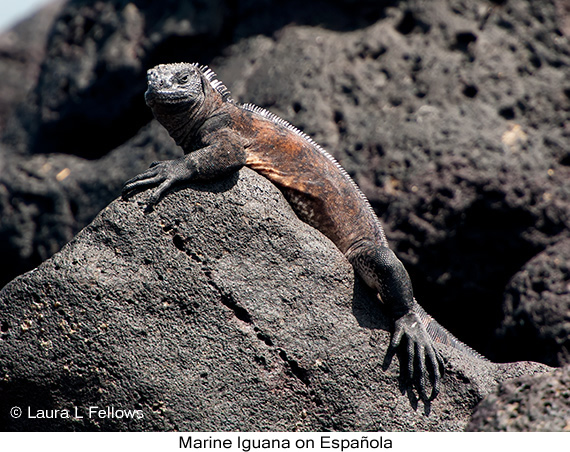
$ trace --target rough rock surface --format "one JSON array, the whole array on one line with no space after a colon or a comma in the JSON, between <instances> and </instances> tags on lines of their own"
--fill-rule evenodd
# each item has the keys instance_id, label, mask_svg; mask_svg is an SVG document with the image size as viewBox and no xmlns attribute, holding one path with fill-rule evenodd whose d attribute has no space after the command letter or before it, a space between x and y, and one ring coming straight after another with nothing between
<instances>
[{"instance_id":1,"label":"rough rock surface","mask_svg":"<svg viewBox=\"0 0 570 452\"><path fill-rule=\"evenodd\" d=\"M547 432L570 431L570 367L567 366L554 372L540 375L526 376L504 382L499 387L498 391L486 397L477 407L467 428L468 431L522 431Z\"/></svg>"},{"instance_id":2,"label":"rough rock surface","mask_svg":"<svg viewBox=\"0 0 570 452\"><path fill-rule=\"evenodd\" d=\"M173 158L181 155L182 151L176 147L166 131L156 122L152 122L129 141L98 160L90 161L76 156L59 154L41 154L30 156L15 155L0 145L0 252L3 257L3 268L4 276L12 277L38 265L61 248L108 203L117 196L125 180L125 171L134 175L146 169L149 161Z\"/></svg>"},{"instance_id":3,"label":"rough rock surface","mask_svg":"<svg viewBox=\"0 0 570 452\"><path fill-rule=\"evenodd\" d=\"M47 36L58 13L64 4L64 0L56 0L51 2L31 17L20 22L11 29L0 34L0 78L1 82L0 87L0 130L4 129L7 121L14 109L20 104L25 101L27 96L37 83L41 65L45 57Z\"/></svg>"},{"instance_id":4,"label":"rough rock surface","mask_svg":"<svg viewBox=\"0 0 570 452\"><path fill-rule=\"evenodd\" d=\"M554 366L570 362L570 239L565 239L541 252L527 263L512 279L507 287L505 302L505 316L501 331L513 350L525 350L525 353L519 352L519 356L525 356L531 360L544 362Z\"/></svg>"},{"instance_id":5,"label":"rough rock surface","mask_svg":"<svg viewBox=\"0 0 570 452\"><path fill-rule=\"evenodd\" d=\"M462 431L476 403L503 379L548 370L545 365L529 363L498 365L460 355L457 351L444 348L448 369L440 396L428 407L399 392L397 358L385 372L381 367L389 338L384 315L375 297L354 279L350 264L327 238L298 220L275 186L246 168L227 181L175 189L152 212L145 211L146 192L128 201L115 200L69 244L38 268L12 281L0 293L0 430L287 430L411 430ZM8 416L9 406L30 407L32 415L40 410L65 409L85 414L89 406L142 411L143 419L29 419L27 413L17 421Z\"/></svg>"},{"instance_id":6,"label":"rough rock surface","mask_svg":"<svg viewBox=\"0 0 570 452\"><path fill-rule=\"evenodd\" d=\"M138 132L150 121L150 111L143 104L144 70L157 63L177 61L209 62L238 98L266 107L303 129L335 155L361 185L387 227L388 238L410 271L418 299L452 332L494 360L535 359L555 365L567 352L567 344L558 341L559 349L514 350L510 337L537 344L536 329L503 320L505 293L524 286L510 282L532 258L570 237L570 151L568 146L570 106L570 59L568 7L564 1L459 0L349 1L284 2L277 5L259 0L244 2L227 1L142 3L123 0L101 1L71 0L65 4L49 35L46 53L35 90L13 113L2 133L0 168L0 245L3 256L1 285L52 255L119 193L121 182L138 172L151 161L175 153L167 136ZM43 168L47 160L55 171L49 178L33 168ZM134 143L143 134L144 150ZM135 164L124 163L131 151Z\"/></svg>"},{"instance_id":7,"label":"rough rock surface","mask_svg":"<svg viewBox=\"0 0 570 452\"><path fill-rule=\"evenodd\" d=\"M0 286L52 256L118 195L123 181L142 171L153 160L171 158L181 153L144 107L145 70L157 63L192 60L212 65L238 100L258 103L297 125L333 153L364 190L386 226L388 238L410 272L417 297L430 313L462 340L494 360L535 360L555 366L568 362L568 241L570 237L570 11L567 1L497 0L349 0L301 2L232 1L227 0L155 2L68 0L48 31L55 9L0 37L0 166Z\"/></svg>"}]
</instances>

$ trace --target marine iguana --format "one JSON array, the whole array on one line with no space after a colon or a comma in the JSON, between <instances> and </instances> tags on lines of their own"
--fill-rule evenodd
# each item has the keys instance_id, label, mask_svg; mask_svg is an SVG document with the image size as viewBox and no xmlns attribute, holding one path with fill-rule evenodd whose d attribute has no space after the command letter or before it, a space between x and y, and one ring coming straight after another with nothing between
<instances>
[{"instance_id":1,"label":"marine iguana","mask_svg":"<svg viewBox=\"0 0 570 452\"><path fill-rule=\"evenodd\" d=\"M401 373L417 390L422 400L429 401L437 396L444 367L443 359L433 342L441 342L480 357L477 353L456 339L421 308L414 298L410 279L404 266L389 247L383 228L366 197L351 178L333 157L307 135L274 114L252 104L238 104L232 98L228 89L207 66L187 63L159 65L148 71L148 87L144 98L154 115L186 153L179 159L152 163L149 169L126 182L123 191L123 197L158 184L148 202L153 206L173 184L185 181L204 181L226 176L246 165L264 176L279 188L299 218L320 231L332 241L346 257L366 284L376 291L380 300L389 308L393 322L393 331L387 357L400 351ZM428 398L428 380L433 388Z\"/></svg>"}]
</instances>

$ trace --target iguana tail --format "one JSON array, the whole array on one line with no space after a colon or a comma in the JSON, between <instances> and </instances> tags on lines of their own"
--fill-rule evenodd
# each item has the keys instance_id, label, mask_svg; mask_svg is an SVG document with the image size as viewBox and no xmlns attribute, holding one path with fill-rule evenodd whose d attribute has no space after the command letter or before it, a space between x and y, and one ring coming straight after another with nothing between
<instances>
[{"instance_id":1,"label":"iguana tail","mask_svg":"<svg viewBox=\"0 0 570 452\"><path fill-rule=\"evenodd\" d=\"M470 347L457 339L446 329L442 326L432 317L416 302L415 305L415 313L419 316L429 335L434 342L442 343L475 357L481 359L488 361L486 358Z\"/></svg>"}]
</instances>

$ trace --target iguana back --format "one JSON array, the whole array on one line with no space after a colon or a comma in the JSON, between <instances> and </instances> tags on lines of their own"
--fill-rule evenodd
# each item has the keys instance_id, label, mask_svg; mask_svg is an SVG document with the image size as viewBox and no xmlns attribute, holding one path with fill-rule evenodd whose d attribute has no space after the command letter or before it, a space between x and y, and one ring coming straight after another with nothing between
<instances>
[{"instance_id":1,"label":"iguana back","mask_svg":"<svg viewBox=\"0 0 570 452\"><path fill-rule=\"evenodd\" d=\"M309 137L279 117L259 107L249 104L240 105L233 101L229 92L208 67L194 64L181 63L158 66L148 72L148 87L145 98L154 115L187 154L178 160L153 163L150 169L127 182L123 192L125 196L137 190L157 185L148 202L155 204L172 184L192 180L208 180L225 176L246 165L267 178L279 188L301 220L321 231L343 252L361 278L377 292L379 299L389 308L394 328L389 353L399 350L402 373L417 389L424 402L437 395L444 360L432 343L441 342L480 357L477 353L456 339L428 315L415 301L409 276L403 265L389 247L383 230L367 199L342 167L322 148ZM431 397L427 395L428 380L432 385Z\"/></svg>"}]
</instances>

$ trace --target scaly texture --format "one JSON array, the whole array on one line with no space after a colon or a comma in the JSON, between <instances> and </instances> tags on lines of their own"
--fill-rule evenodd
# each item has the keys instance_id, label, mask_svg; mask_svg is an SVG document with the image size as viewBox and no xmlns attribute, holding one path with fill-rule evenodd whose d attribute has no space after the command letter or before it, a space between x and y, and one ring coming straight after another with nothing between
<instances>
[{"instance_id":1,"label":"scaly texture","mask_svg":"<svg viewBox=\"0 0 570 452\"><path fill-rule=\"evenodd\" d=\"M346 172L328 153L310 138L285 121L271 113L251 104L239 105L232 100L229 91L209 67L186 63L158 65L148 72L148 88L144 98L155 116L186 153L181 159L153 163L150 169L127 182L123 192L126 197L136 191L158 185L150 198L150 204L156 203L173 184L193 180L208 180L226 176L246 165L267 178L279 188L301 220L321 231L343 252L361 278L373 289L393 314L394 330L387 358L399 350L403 376L407 384L415 387L423 400L428 401L437 395L444 362L434 344L435 340L461 349L469 350L426 315L414 299L411 281L403 265L389 247L382 227L366 198Z\"/></svg>"}]
</instances>

